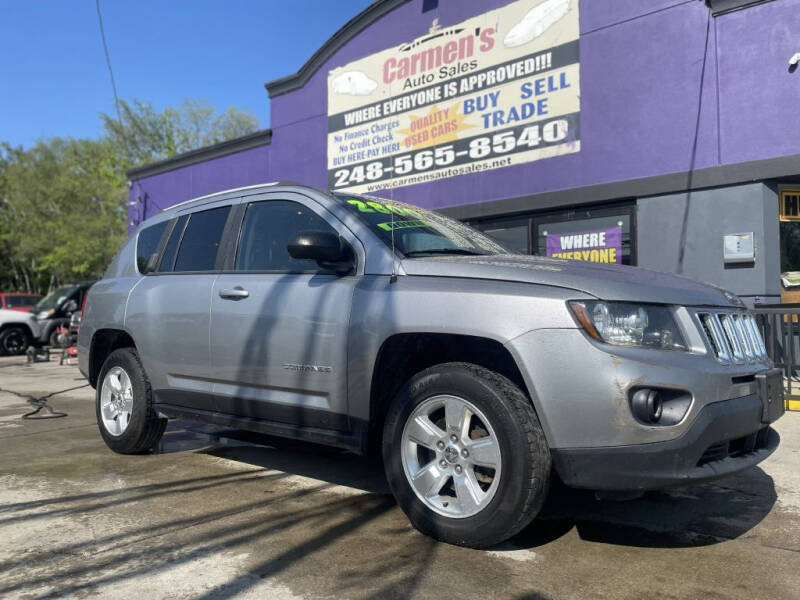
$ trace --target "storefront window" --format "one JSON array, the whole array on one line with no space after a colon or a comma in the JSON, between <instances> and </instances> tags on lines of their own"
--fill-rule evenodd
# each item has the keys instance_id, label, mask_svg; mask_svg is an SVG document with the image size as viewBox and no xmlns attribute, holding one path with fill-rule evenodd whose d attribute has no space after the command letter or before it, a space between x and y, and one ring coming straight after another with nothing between
<instances>
[{"instance_id":1,"label":"storefront window","mask_svg":"<svg viewBox=\"0 0 800 600\"><path fill-rule=\"evenodd\" d=\"M522 219L507 219L503 220L482 222L474 224L476 227L488 236L513 252L521 254L527 254L530 252L529 243L529 238L530 218L524 218Z\"/></svg>"},{"instance_id":2,"label":"storefront window","mask_svg":"<svg viewBox=\"0 0 800 600\"><path fill-rule=\"evenodd\" d=\"M781 266L782 302L796 303L800 301L800 187L793 187L780 190L779 208L780 256Z\"/></svg>"},{"instance_id":3,"label":"storefront window","mask_svg":"<svg viewBox=\"0 0 800 600\"><path fill-rule=\"evenodd\" d=\"M470 223L514 252L602 263L612 263L630 265L636 265L634 205L630 204L531 214L530 216L478 221Z\"/></svg>"}]
</instances>

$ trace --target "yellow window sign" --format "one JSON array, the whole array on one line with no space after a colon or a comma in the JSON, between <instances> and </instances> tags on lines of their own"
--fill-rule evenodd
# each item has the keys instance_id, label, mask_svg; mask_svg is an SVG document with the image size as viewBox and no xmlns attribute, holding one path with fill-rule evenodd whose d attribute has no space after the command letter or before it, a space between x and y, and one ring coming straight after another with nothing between
<instances>
[{"instance_id":1,"label":"yellow window sign","mask_svg":"<svg viewBox=\"0 0 800 600\"><path fill-rule=\"evenodd\" d=\"M780 193L780 221L785 222L793 222L800 221L800 189L793 189L789 190L782 190Z\"/></svg>"}]
</instances>

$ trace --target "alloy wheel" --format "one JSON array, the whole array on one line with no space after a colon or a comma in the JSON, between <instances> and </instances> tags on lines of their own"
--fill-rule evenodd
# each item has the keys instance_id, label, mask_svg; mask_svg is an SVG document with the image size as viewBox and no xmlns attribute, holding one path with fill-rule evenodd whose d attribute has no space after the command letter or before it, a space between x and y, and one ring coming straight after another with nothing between
<instances>
[{"instance_id":1,"label":"alloy wheel","mask_svg":"<svg viewBox=\"0 0 800 600\"><path fill-rule=\"evenodd\" d=\"M450 395L439 395L427 399L418 405L407 419L402 436L402 464L408 481L418 498L429 508L439 514L453 518L466 518L477 514L489 504L496 493L501 474L502 460L498 438L490 422L476 406L464 398Z\"/></svg>"},{"instance_id":2,"label":"alloy wheel","mask_svg":"<svg viewBox=\"0 0 800 600\"><path fill-rule=\"evenodd\" d=\"M133 391L130 377L126 371L118 366L113 366L105 375L101 389L101 414L104 427L112 436L121 436L127 428L130 421L133 405Z\"/></svg>"}]
</instances>

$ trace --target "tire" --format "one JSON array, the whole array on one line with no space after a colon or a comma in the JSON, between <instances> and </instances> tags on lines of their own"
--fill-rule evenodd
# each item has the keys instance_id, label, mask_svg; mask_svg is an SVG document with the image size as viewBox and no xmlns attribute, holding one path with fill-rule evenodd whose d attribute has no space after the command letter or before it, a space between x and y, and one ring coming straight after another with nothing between
<instances>
[{"instance_id":1,"label":"tire","mask_svg":"<svg viewBox=\"0 0 800 600\"><path fill-rule=\"evenodd\" d=\"M49 345L52 349L62 349L66 347L62 341L58 331L59 327L57 325L50 334L48 339Z\"/></svg>"},{"instance_id":2,"label":"tire","mask_svg":"<svg viewBox=\"0 0 800 600\"><path fill-rule=\"evenodd\" d=\"M159 418L154 408L151 387L136 351L132 348L120 348L111 353L104 362L99 375L96 391L96 416L101 436L110 449L121 454L140 454L152 450L162 437L167 424L167 419Z\"/></svg>"},{"instance_id":3,"label":"tire","mask_svg":"<svg viewBox=\"0 0 800 600\"><path fill-rule=\"evenodd\" d=\"M3 330L0 334L0 355L5 355L14 356L24 354L31 342L31 337L29 332L25 327L19 326L11 326Z\"/></svg>"},{"instance_id":4,"label":"tire","mask_svg":"<svg viewBox=\"0 0 800 600\"><path fill-rule=\"evenodd\" d=\"M523 392L507 378L477 365L465 363L446 363L429 368L413 376L398 393L391 404L384 426L382 448L387 480L398 503L416 529L426 535L447 543L475 548L486 548L507 540L529 524L539 512L547 497L552 459L544 433L531 402ZM466 417L450 419L450 411L457 416L457 406L467 406ZM413 478L419 490L438 490L431 498L414 488ZM495 465L494 469L472 464L473 460ZM423 427L416 426L422 416ZM476 441L484 448L480 453ZM444 487L437 487L444 478Z\"/></svg>"}]
</instances>

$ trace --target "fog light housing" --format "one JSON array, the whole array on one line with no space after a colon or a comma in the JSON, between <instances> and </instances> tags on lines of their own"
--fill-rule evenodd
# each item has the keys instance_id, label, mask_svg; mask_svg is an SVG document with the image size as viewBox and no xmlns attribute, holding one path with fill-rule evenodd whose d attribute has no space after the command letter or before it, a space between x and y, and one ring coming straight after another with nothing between
<instances>
[{"instance_id":1,"label":"fog light housing","mask_svg":"<svg viewBox=\"0 0 800 600\"><path fill-rule=\"evenodd\" d=\"M680 423L688 412L692 402L692 396L688 391L670 388L638 387L629 391L630 405L631 411L636 420L646 425L670 426Z\"/></svg>"},{"instance_id":2,"label":"fog light housing","mask_svg":"<svg viewBox=\"0 0 800 600\"><path fill-rule=\"evenodd\" d=\"M636 391L633 395L631 401L631 407L635 417L639 420L645 423L657 423L661 418L663 411L663 405L662 400L658 391L650 388L644 388Z\"/></svg>"}]
</instances>

